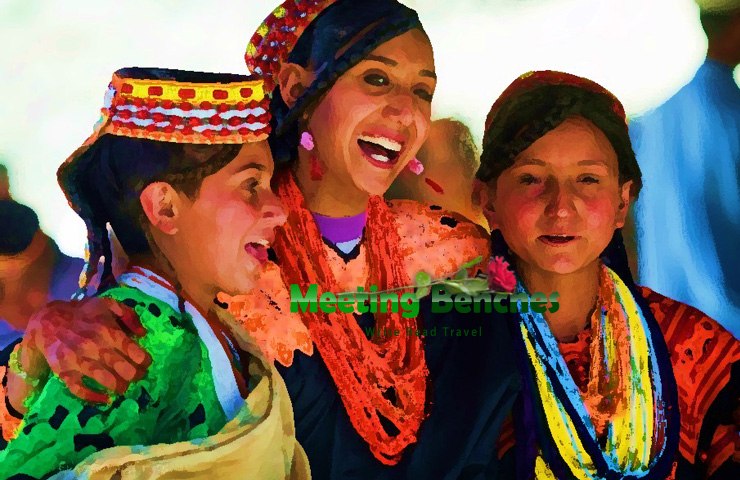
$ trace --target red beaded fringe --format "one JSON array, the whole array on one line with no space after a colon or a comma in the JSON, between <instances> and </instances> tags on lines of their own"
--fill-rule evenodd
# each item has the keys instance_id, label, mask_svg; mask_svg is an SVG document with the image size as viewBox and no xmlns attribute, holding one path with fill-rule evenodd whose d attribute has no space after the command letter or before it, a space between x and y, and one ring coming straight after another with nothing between
<instances>
[{"instance_id":1,"label":"red beaded fringe","mask_svg":"<svg viewBox=\"0 0 740 480\"><path fill-rule=\"evenodd\" d=\"M402 335L368 338L352 314L322 312L320 308L316 313L306 312L301 315L334 381L353 426L378 460L387 465L397 464L405 447L417 441L417 433L424 418L427 370L422 341L417 335L406 335L407 328L416 328L416 318L404 319L400 312L375 315L377 329L400 330ZM277 177L277 192L289 212L287 224L278 230L273 246L279 259L285 285L297 284L304 288L310 284L318 284L322 292L340 293L340 289L330 267L325 246L317 226L291 173L285 171ZM383 199L377 196L370 199L364 244L366 250L370 275L365 286L376 285L382 290L411 284L399 249L400 238L393 227L395 220ZM398 435L390 435L381 425L381 415L399 430Z\"/></svg>"}]
</instances>

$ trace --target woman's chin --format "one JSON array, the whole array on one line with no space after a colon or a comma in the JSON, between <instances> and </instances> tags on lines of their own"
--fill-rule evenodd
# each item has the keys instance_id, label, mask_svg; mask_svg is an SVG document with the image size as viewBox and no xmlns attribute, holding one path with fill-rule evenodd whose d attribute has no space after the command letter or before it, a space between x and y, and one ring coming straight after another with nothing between
<instances>
[{"instance_id":1,"label":"woman's chin","mask_svg":"<svg viewBox=\"0 0 740 480\"><path fill-rule=\"evenodd\" d=\"M369 174L362 178L358 178L356 183L362 191L366 192L369 196L383 196L387 192L395 177L387 174L385 175L375 175Z\"/></svg>"}]
</instances>

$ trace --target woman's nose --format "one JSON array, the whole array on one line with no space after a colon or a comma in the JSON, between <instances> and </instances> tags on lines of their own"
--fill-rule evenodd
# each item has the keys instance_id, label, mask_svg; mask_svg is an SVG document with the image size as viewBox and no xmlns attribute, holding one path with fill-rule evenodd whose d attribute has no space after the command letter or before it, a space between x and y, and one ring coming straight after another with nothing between
<instances>
[{"instance_id":1,"label":"woman's nose","mask_svg":"<svg viewBox=\"0 0 740 480\"><path fill-rule=\"evenodd\" d=\"M410 92L402 91L394 94L389 99L388 105L384 108L384 113L387 119L398 122L401 126L409 126L414 122L415 107L414 100Z\"/></svg>"},{"instance_id":2,"label":"woman's nose","mask_svg":"<svg viewBox=\"0 0 740 480\"><path fill-rule=\"evenodd\" d=\"M278 197L270 191L263 204L262 214L264 219L268 219L276 226L284 224L287 219L287 215Z\"/></svg>"},{"instance_id":3,"label":"woman's nose","mask_svg":"<svg viewBox=\"0 0 740 480\"><path fill-rule=\"evenodd\" d=\"M564 218L569 216L575 209L574 200L573 195L568 186L553 180L548 187L549 195L548 201L545 212L549 216L553 216L559 218Z\"/></svg>"}]
</instances>

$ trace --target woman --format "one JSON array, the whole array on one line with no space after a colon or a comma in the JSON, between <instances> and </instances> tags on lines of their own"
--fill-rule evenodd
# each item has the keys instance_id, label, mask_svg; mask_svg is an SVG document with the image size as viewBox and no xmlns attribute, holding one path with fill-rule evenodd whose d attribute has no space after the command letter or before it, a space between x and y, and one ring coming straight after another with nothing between
<instances>
[{"instance_id":1,"label":"woman","mask_svg":"<svg viewBox=\"0 0 740 480\"><path fill-rule=\"evenodd\" d=\"M285 2L268 19L252 40L246 57L254 70L276 80L272 106L276 139L271 143L279 161L287 162L275 181L276 192L290 213L286 228L278 232L274 248L280 270L272 269L275 281L262 287L262 295L230 299L232 312L243 308L243 329L287 368L281 368L293 401L298 439L304 445L316 478L413 476L460 476L487 469L493 462L491 444L500 423L501 411L507 409L513 381L505 332L500 325L491 325L486 337L466 342L443 338L426 338L406 332L416 331L417 323L396 313L372 316L341 313L291 314L287 285L319 284L321 290L335 293L373 287L382 290L409 284L419 270L438 276L454 273L462 263L487 252L486 233L460 217L411 202L385 203L380 197L401 170L412 162L428 131L435 80L432 49L415 12L392 0L361 2L342 0L335 2ZM371 326L404 332L398 336L368 339L362 328ZM490 366L492 350L504 357L498 369ZM428 326L445 319L423 316ZM130 360L131 376L143 370ZM47 340L40 335L36 342L46 351ZM54 322L53 313L46 314L46 326ZM480 368L488 380L473 374ZM292 362L292 350L302 350ZM118 377L123 386L129 379ZM308 356L315 344L317 352Z\"/></svg>"},{"instance_id":2,"label":"woman","mask_svg":"<svg viewBox=\"0 0 740 480\"><path fill-rule=\"evenodd\" d=\"M247 475L278 479L310 478L302 449L295 442L289 399L281 378L253 345L243 342L240 350L228 330L233 320L211 301L218 291L248 291L256 286L261 254L273 237L273 229L286 218L270 187L273 164L267 143L268 121L257 113L264 99L261 80L245 76L162 69L127 68L115 72L106 96L107 103L95 132L59 169L59 179L66 196L87 226L91 260L85 278L91 278L101 256L106 257L97 295L130 306L148 331L141 341L152 353L151 371L108 404L94 406L74 396L56 374L40 380L25 405L29 409L13 440L0 454L0 478L45 478L60 475L89 478L167 478L204 472L224 478ZM114 279L106 223L111 225L131 263L126 273ZM17 366L18 347L11 356L10 368L23 375ZM183 98L183 93L202 100L195 105ZM244 263L242 270L229 268L234 261Z\"/></svg>"},{"instance_id":3,"label":"woman","mask_svg":"<svg viewBox=\"0 0 740 480\"><path fill-rule=\"evenodd\" d=\"M492 254L506 258L515 269L519 292L559 292L561 309L542 315L530 311L511 315L510 322L518 347L524 389L516 404L514 429L506 428L497 448L505 459L504 478L637 478L725 478L738 467L731 462L738 431L731 414L737 410L739 343L719 325L699 311L632 283L620 232L628 210L641 188L641 175L630 144L623 106L606 89L589 80L563 73L546 71L527 74L514 81L495 103L488 118L478 179L486 184L486 214L493 231Z\"/></svg>"}]
</instances>

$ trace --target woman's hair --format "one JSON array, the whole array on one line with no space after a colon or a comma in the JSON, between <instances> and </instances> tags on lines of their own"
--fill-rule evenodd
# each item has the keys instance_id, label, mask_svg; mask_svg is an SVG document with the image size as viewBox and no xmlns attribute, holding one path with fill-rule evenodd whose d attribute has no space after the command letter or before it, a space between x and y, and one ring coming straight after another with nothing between
<instances>
[{"instance_id":1,"label":"woman's hair","mask_svg":"<svg viewBox=\"0 0 740 480\"><path fill-rule=\"evenodd\" d=\"M301 116L310 111L332 87L339 77L356 65L372 51L384 43L413 29L424 30L416 12L395 0L375 0L371 1L339 0L323 10L308 26L299 38L287 58L287 62L297 64L313 71L316 77L292 107L288 107L282 99L279 87L275 89L271 104L273 134L270 141L276 164L292 162L298 143Z\"/></svg>"},{"instance_id":2,"label":"woman's hair","mask_svg":"<svg viewBox=\"0 0 740 480\"><path fill-rule=\"evenodd\" d=\"M99 292L115 284L111 266L111 250L106 225L110 224L127 255L131 256L154 253L147 233L146 220L139 199L141 193L147 185L160 181L165 182L192 198L196 198L203 179L221 169L236 157L243 145L237 144L199 145L164 142L105 134L79 159L73 171L60 171L60 183L69 196L74 199L78 212L87 226L89 258L85 274L87 283L94 275L101 257L105 259Z\"/></svg>"},{"instance_id":3,"label":"woman's hair","mask_svg":"<svg viewBox=\"0 0 740 480\"><path fill-rule=\"evenodd\" d=\"M35 212L29 207L12 200L0 200L0 223L3 227L0 230L0 256L11 256L20 254L29 247L36 233L39 229L39 221Z\"/></svg>"},{"instance_id":4,"label":"woman's hair","mask_svg":"<svg viewBox=\"0 0 740 480\"><path fill-rule=\"evenodd\" d=\"M642 185L641 173L632 148L623 107L619 101L604 88L590 80L559 72L536 72L522 77L512 83L495 103L489 115L483 141L481 164L476 177L486 183L497 179L503 171L512 166L517 156L536 141L571 117L583 117L604 133L617 154L620 183L633 180L632 195L637 197Z\"/></svg>"}]
</instances>

